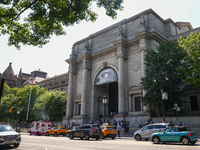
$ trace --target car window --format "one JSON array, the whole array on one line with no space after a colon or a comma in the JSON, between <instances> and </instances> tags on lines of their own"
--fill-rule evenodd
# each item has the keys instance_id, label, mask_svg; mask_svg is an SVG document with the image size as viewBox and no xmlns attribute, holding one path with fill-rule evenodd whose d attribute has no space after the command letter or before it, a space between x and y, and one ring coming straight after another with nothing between
<instances>
[{"instance_id":1,"label":"car window","mask_svg":"<svg viewBox=\"0 0 200 150\"><path fill-rule=\"evenodd\" d=\"M9 126L0 126L0 132L9 131L13 131L13 128Z\"/></svg>"},{"instance_id":2,"label":"car window","mask_svg":"<svg viewBox=\"0 0 200 150\"><path fill-rule=\"evenodd\" d=\"M104 127L99 127L102 129L104 129Z\"/></svg>"},{"instance_id":3,"label":"car window","mask_svg":"<svg viewBox=\"0 0 200 150\"><path fill-rule=\"evenodd\" d=\"M145 130L149 130L150 127L148 126L146 126L142 129Z\"/></svg>"},{"instance_id":4,"label":"car window","mask_svg":"<svg viewBox=\"0 0 200 150\"><path fill-rule=\"evenodd\" d=\"M115 130L115 127L107 127L108 130Z\"/></svg>"},{"instance_id":5,"label":"car window","mask_svg":"<svg viewBox=\"0 0 200 150\"><path fill-rule=\"evenodd\" d=\"M168 128L164 131L168 132L172 132L172 128Z\"/></svg>"}]
</instances>

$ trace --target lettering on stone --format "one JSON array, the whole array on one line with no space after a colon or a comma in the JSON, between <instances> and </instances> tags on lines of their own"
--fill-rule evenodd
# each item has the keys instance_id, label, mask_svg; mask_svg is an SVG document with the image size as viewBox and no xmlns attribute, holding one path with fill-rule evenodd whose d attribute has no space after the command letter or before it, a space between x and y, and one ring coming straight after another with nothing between
<instances>
[{"instance_id":1,"label":"lettering on stone","mask_svg":"<svg viewBox=\"0 0 200 150\"><path fill-rule=\"evenodd\" d=\"M134 62L133 60L132 67L133 71L135 71L135 72L139 70L141 66L141 65L140 61L135 60Z\"/></svg>"},{"instance_id":2,"label":"lettering on stone","mask_svg":"<svg viewBox=\"0 0 200 150\"><path fill-rule=\"evenodd\" d=\"M109 54L108 54L98 57L94 59L93 58L93 63L95 63L99 62L103 60L105 60L109 58L111 58L117 55L115 54L117 53L111 53Z\"/></svg>"}]
</instances>

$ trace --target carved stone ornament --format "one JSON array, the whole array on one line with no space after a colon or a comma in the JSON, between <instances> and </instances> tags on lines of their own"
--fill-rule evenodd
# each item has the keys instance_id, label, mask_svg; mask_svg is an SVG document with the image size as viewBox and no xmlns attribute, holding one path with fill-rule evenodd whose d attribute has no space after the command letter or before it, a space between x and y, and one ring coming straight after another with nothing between
<instances>
[{"instance_id":1,"label":"carved stone ornament","mask_svg":"<svg viewBox=\"0 0 200 150\"><path fill-rule=\"evenodd\" d=\"M107 62L103 62L103 67L106 68L108 64Z\"/></svg>"},{"instance_id":2,"label":"carved stone ornament","mask_svg":"<svg viewBox=\"0 0 200 150\"><path fill-rule=\"evenodd\" d=\"M138 71L140 69L141 65L140 61L133 61L132 66L133 71Z\"/></svg>"},{"instance_id":3,"label":"carved stone ornament","mask_svg":"<svg viewBox=\"0 0 200 150\"><path fill-rule=\"evenodd\" d=\"M141 25L145 25L145 19L143 15L140 17L140 23Z\"/></svg>"}]
</instances>

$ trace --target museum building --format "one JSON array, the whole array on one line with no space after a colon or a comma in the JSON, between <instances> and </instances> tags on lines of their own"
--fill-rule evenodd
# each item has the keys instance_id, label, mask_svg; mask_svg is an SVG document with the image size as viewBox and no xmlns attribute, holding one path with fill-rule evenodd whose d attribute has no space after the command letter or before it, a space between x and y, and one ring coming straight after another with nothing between
<instances>
[{"instance_id":1,"label":"museum building","mask_svg":"<svg viewBox=\"0 0 200 150\"><path fill-rule=\"evenodd\" d=\"M67 104L66 115L62 123L69 124L73 122L78 124L83 123L87 123L98 120L101 115L107 119L109 116L114 114L116 120L121 120L128 121L132 127L138 127L139 124L144 124L150 116L149 112L151 107L145 106L141 103L140 96L144 95L145 93L141 87L140 83L142 77L145 77L145 71L144 56L149 49L156 49L159 45L160 42L164 40L175 41L179 38L188 36L191 32L200 31L200 28L193 29L190 23L186 22L174 22L173 20L169 19L164 20L156 13L151 9L148 9L130 18L121 21L89 36L77 42L73 45L71 54L69 59L65 60L69 65L68 97ZM198 91L192 90L192 93L188 91L185 94L185 100L188 101L188 111L190 111L190 96L196 96L196 103L199 109L195 111L199 115L200 101L200 95Z\"/></svg>"}]
</instances>

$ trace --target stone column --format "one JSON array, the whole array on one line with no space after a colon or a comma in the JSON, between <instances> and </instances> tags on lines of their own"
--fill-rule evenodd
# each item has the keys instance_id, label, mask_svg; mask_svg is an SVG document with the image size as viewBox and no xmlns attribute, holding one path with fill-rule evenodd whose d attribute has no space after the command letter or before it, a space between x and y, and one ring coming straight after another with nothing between
<instances>
[{"instance_id":1,"label":"stone column","mask_svg":"<svg viewBox=\"0 0 200 150\"><path fill-rule=\"evenodd\" d=\"M124 63L125 55L124 53L125 49L121 46L117 48L118 50L117 49L118 53L118 99L119 97L118 102L118 113L121 114L125 114L126 110L126 108L125 103L126 105L125 98L125 75L124 71L125 73L125 68Z\"/></svg>"},{"instance_id":2,"label":"stone column","mask_svg":"<svg viewBox=\"0 0 200 150\"><path fill-rule=\"evenodd\" d=\"M83 74L83 82L82 87L81 102L81 116L86 116L87 114L87 107L88 109L87 105L88 91L88 85L89 87L88 82L88 78L89 74L88 73L90 68L87 63L87 59L84 59L83 62L83 68L82 66Z\"/></svg>"},{"instance_id":3,"label":"stone column","mask_svg":"<svg viewBox=\"0 0 200 150\"><path fill-rule=\"evenodd\" d=\"M141 55L141 63L142 77L145 77L146 76L146 72L145 59L145 54L147 49L146 40L145 38L141 39L140 40L140 45L141 49L140 47ZM150 111L150 107L148 103L147 105L143 105L143 111L145 112L149 112ZM141 96L144 96L146 92L144 89L142 93L144 94Z\"/></svg>"},{"instance_id":4,"label":"stone column","mask_svg":"<svg viewBox=\"0 0 200 150\"><path fill-rule=\"evenodd\" d=\"M67 118L71 118L73 115L73 77L74 75L72 71L70 71L69 74L68 90L68 96L66 97L68 97L67 101L66 116Z\"/></svg>"}]
</instances>

